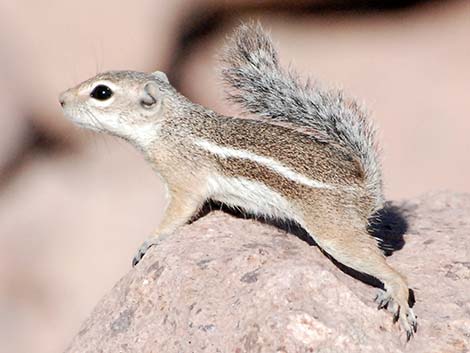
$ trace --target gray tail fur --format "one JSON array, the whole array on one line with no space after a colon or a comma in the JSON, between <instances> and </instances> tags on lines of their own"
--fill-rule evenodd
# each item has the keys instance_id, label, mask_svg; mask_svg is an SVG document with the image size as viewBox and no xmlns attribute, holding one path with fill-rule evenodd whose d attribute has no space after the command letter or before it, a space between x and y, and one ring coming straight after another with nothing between
<instances>
[{"instance_id":1,"label":"gray tail fur","mask_svg":"<svg viewBox=\"0 0 470 353\"><path fill-rule=\"evenodd\" d=\"M222 78L227 87L228 99L239 104L247 113L256 114L273 122L291 124L303 129L313 131L312 136L320 140L337 144L350 151L359 159L364 170L367 190L374 200L376 209L381 207L383 202L381 172L378 151L375 141L375 131L372 125L367 119L367 114L356 102L343 96L342 92L337 90L325 90L310 82L302 82L294 71L280 68L278 54L269 36L260 25L251 23L241 25L230 39L221 57L223 66L221 70Z\"/></svg>"}]
</instances>

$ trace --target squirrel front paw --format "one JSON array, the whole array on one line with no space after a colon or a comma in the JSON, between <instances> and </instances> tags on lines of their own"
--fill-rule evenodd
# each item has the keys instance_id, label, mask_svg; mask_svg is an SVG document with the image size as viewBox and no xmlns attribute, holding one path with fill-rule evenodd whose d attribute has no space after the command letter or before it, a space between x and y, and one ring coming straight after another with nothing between
<instances>
[{"instance_id":1,"label":"squirrel front paw","mask_svg":"<svg viewBox=\"0 0 470 353\"><path fill-rule=\"evenodd\" d=\"M389 291L385 291L381 290L376 296L375 301L378 305L379 310L384 308L393 313L393 318L394 322L399 322L401 328L405 330L407 339L408 342L417 330L417 318L413 311L409 306L407 302L403 302L399 305L398 301L393 298Z\"/></svg>"},{"instance_id":2,"label":"squirrel front paw","mask_svg":"<svg viewBox=\"0 0 470 353\"><path fill-rule=\"evenodd\" d=\"M133 258L132 263L132 267L135 267L141 260L144 256L150 247L157 245L160 239L155 237L152 238L148 239L142 243L137 252Z\"/></svg>"}]
</instances>

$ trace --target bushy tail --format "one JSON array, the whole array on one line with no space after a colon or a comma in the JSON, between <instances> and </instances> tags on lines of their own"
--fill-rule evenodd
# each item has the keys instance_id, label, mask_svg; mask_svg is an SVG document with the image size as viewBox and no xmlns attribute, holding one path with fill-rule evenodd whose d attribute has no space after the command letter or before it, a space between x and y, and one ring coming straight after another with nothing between
<instances>
[{"instance_id":1,"label":"bushy tail","mask_svg":"<svg viewBox=\"0 0 470 353\"><path fill-rule=\"evenodd\" d=\"M360 161L364 170L368 192L374 199L377 209L383 204L381 173L377 147L374 141L375 131L372 125L366 118L366 114L357 103L344 97L341 91L325 90L308 82L303 83L293 71L280 68L278 54L269 36L259 24L243 24L234 33L221 56L222 66L222 78L227 86L227 93L230 100L241 105L246 112L261 116L275 122L294 124L300 128L314 131L312 137L338 144L352 152Z\"/></svg>"}]
</instances>

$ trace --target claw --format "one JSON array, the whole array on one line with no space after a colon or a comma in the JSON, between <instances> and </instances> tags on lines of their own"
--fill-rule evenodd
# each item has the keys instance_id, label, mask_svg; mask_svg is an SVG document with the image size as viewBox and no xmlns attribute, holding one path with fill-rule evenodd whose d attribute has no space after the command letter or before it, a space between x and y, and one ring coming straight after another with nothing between
<instances>
[{"instance_id":1,"label":"claw","mask_svg":"<svg viewBox=\"0 0 470 353\"><path fill-rule=\"evenodd\" d=\"M139 263L143 256L138 256L141 254L138 254L134 256L132 260L132 267L134 267Z\"/></svg>"},{"instance_id":2,"label":"claw","mask_svg":"<svg viewBox=\"0 0 470 353\"><path fill-rule=\"evenodd\" d=\"M387 308L391 298L385 293L383 293L379 292L376 296L374 301L378 304L377 307L378 310L385 308Z\"/></svg>"},{"instance_id":3,"label":"claw","mask_svg":"<svg viewBox=\"0 0 470 353\"><path fill-rule=\"evenodd\" d=\"M380 291L377 295L375 299L377 305L377 309L381 309L385 308L393 314L393 323L399 322L401 328L406 332L407 342L412 338L417 331L417 318L413 312L413 310L408 307L407 303L403 303L403 305L399 305L397 301L386 291Z\"/></svg>"},{"instance_id":4,"label":"claw","mask_svg":"<svg viewBox=\"0 0 470 353\"><path fill-rule=\"evenodd\" d=\"M157 242L156 240L152 238L152 239L146 241L141 245L136 254L133 258L132 263L132 267L135 267L142 259L148 250L148 249L157 244Z\"/></svg>"},{"instance_id":5,"label":"claw","mask_svg":"<svg viewBox=\"0 0 470 353\"><path fill-rule=\"evenodd\" d=\"M397 311L394 313L393 320L394 325L398 320L400 316L400 309L402 308L398 307Z\"/></svg>"},{"instance_id":6,"label":"claw","mask_svg":"<svg viewBox=\"0 0 470 353\"><path fill-rule=\"evenodd\" d=\"M407 337L407 342L411 341L410 340L412 336L413 338L413 332L412 330L408 330L406 333Z\"/></svg>"},{"instance_id":7,"label":"claw","mask_svg":"<svg viewBox=\"0 0 470 353\"><path fill-rule=\"evenodd\" d=\"M379 301L377 309L380 310L387 307L388 303L388 301L384 300L380 300L382 301Z\"/></svg>"}]
</instances>

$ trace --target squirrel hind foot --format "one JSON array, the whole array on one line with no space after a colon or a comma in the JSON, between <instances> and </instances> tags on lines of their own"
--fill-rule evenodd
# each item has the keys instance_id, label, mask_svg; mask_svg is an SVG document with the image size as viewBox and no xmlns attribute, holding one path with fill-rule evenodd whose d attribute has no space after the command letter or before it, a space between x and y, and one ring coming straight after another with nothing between
<instances>
[{"instance_id":1,"label":"squirrel hind foot","mask_svg":"<svg viewBox=\"0 0 470 353\"><path fill-rule=\"evenodd\" d=\"M389 290L384 291L380 290L375 299L375 301L378 305L377 310L385 309L393 314L393 319L394 323L398 321L400 326L406 333L406 340L409 341L414 335L417 331L418 324L417 321L417 317L413 311L410 307L407 302L399 304L397 299L396 301L393 296Z\"/></svg>"}]
</instances>

